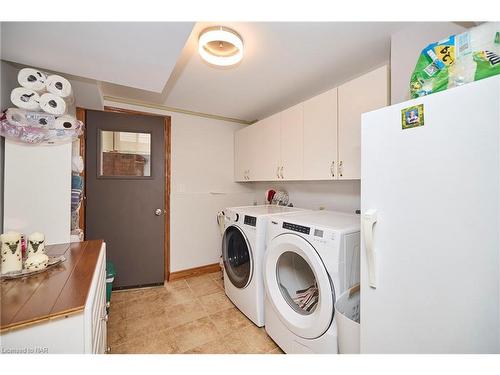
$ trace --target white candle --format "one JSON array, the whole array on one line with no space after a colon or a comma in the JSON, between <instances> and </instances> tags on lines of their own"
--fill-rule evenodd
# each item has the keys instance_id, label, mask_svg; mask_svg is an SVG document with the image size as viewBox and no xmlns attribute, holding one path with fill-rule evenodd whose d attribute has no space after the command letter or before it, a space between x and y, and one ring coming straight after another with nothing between
<instances>
[{"instance_id":1,"label":"white candle","mask_svg":"<svg viewBox=\"0 0 500 375\"><path fill-rule=\"evenodd\" d=\"M16 232L8 232L0 235L1 247L1 273L4 274L9 272L18 271L22 270L21 238L21 234Z\"/></svg>"},{"instance_id":2,"label":"white candle","mask_svg":"<svg viewBox=\"0 0 500 375\"><path fill-rule=\"evenodd\" d=\"M39 232L33 232L28 238L27 258L34 256L32 255L43 254L45 253L44 249L44 245L45 239L44 234Z\"/></svg>"}]
</instances>

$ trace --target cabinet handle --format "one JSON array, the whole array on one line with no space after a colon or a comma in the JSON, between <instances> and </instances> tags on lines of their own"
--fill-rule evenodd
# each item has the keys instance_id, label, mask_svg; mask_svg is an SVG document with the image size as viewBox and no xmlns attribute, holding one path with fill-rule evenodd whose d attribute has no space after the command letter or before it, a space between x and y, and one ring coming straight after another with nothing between
<instances>
[{"instance_id":1,"label":"cabinet handle","mask_svg":"<svg viewBox=\"0 0 500 375\"><path fill-rule=\"evenodd\" d=\"M284 167L282 165L280 171L281 169L281 179L284 179L283 170Z\"/></svg>"},{"instance_id":2,"label":"cabinet handle","mask_svg":"<svg viewBox=\"0 0 500 375\"><path fill-rule=\"evenodd\" d=\"M332 177L335 177L335 169L334 171L335 165L335 161L332 161L331 166L330 168Z\"/></svg>"},{"instance_id":3,"label":"cabinet handle","mask_svg":"<svg viewBox=\"0 0 500 375\"><path fill-rule=\"evenodd\" d=\"M343 175L343 163L341 160L339 163L339 174L341 178Z\"/></svg>"}]
</instances>

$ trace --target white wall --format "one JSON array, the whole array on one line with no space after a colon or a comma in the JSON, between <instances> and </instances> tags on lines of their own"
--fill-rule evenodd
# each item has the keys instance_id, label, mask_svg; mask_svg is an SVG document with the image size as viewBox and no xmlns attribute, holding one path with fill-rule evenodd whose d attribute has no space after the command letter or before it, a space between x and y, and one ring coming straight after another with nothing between
<instances>
[{"instance_id":1,"label":"white wall","mask_svg":"<svg viewBox=\"0 0 500 375\"><path fill-rule=\"evenodd\" d=\"M284 190L288 192L291 203L296 207L315 210L322 209L339 211L353 213L360 208L360 180L347 180L345 181L308 181L286 182L258 182L252 184L256 190L256 199L259 204L265 204L265 191L270 188Z\"/></svg>"},{"instance_id":2,"label":"white wall","mask_svg":"<svg viewBox=\"0 0 500 375\"><path fill-rule=\"evenodd\" d=\"M216 213L226 207L253 204L255 197L255 191L252 184L234 183L234 153L233 146L234 132L245 126L240 124L137 106L105 101L105 105L171 116L172 131L171 138L172 151L171 156L171 192L170 229L171 237L170 250L171 272L202 266L218 262L221 250L221 238L216 221Z\"/></svg>"},{"instance_id":3,"label":"white wall","mask_svg":"<svg viewBox=\"0 0 500 375\"><path fill-rule=\"evenodd\" d=\"M409 26L398 31L391 36L391 103L394 104L409 100L409 86L410 78L422 49L431 43L436 42L451 35L463 32L465 28L451 22L427 22L423 23L416 23Z\"/></svg>"}]
</instances>

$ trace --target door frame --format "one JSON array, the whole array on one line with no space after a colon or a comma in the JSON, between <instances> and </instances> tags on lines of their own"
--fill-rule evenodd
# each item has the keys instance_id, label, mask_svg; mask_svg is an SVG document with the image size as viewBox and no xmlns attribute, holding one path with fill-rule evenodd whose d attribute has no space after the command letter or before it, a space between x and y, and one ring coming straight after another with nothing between
<instances>
[{"instance_id":1,"label":"door frame","mask_svg":"<svg viewBox=\"0 0 500 375\"><path fill-rule=\"evenodd\" d=\"M164 280L169 282L170 276L170 213L171 173L171 117L157 114L133 110L110 106L104 106L104 111L126 114L162 117L164 120L164 146L165 150L164 157L165 185L165 205L164 209L166 210L164 232ZM85 163L86 155L86 129L84 135L80 140L80 151ZM77 119L85 123L87 109L81 108L77 108ZM80 221L85 223L85 208L83 208L80 213ZM85 187L86 185L86 175L84 169ZM81 227L85 230L85 224ZM85 206L85 200L83 205L82 206Z\"/></svg>"}]
</instances>

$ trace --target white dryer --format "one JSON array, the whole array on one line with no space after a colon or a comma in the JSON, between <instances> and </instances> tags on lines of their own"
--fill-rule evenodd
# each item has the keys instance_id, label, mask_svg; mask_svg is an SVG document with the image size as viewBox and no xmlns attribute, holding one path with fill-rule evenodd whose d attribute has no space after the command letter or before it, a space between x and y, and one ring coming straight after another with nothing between
<instances>
[{"instance_id":1,"label":"white dryer","mask_svg":"<svg viewBox=\"0 0 500 375\"><path fill-rule=\"evenodd\" d=\"M287 353L337 353L337 330L334 318L336 299L348 288L359 282L360 216L329 211L310 212L274 217L269 221L267 247L264 264L266 330L272 339Z\"/></svg>"},{"instance_id":2,"label":"white dryer","mask_svg":"<svg viewBox=\"0 0 500 375\"><path fill-rule=\"evenodd\" d=\"M222 252L224 267L224 281L225 293L242 312L259 327L264 326L264 289L262 273L262 266L266 243L266 235L268 218L277 215L283 215L305 211L299 208L270 205L250 206L228 208L224 210L225 224L222 245Z\"/></svg>"}]
</instances>

